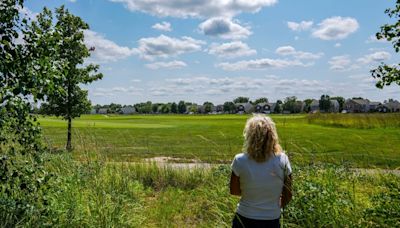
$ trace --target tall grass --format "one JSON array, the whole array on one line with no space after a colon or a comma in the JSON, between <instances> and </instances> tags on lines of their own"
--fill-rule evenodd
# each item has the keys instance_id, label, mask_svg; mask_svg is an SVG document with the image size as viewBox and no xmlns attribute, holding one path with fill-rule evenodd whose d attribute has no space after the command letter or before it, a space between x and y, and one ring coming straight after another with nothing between
<instances>
[{"instance_id":1,"label":"tall grass","mask_svg":"<svg viewBox=\"0 0 400 228\"><path fill-rule=\"evenodd\" d=\"M342 127L349 128L358 128L362 129L377 128L396 128L400 127L400 113L392 113L384 114L380 113L358 114L333 114L335 113L328 114L319 113L315 114L311 114L307 116L308 123L312 124L316 124L328 126Z\"/></svg>"}]
</instances>

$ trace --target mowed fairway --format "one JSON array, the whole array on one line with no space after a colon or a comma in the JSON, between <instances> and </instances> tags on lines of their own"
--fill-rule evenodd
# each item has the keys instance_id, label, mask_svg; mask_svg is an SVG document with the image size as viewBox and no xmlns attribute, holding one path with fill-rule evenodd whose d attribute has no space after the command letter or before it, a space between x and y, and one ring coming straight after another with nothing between
<instances>
[{"instance_id":1,"label":"mowed fairway","mask_svg":"<svg viewBox=\"0 0 400 228\"><path fill-rule=\"evenodd\" d=\"M74 154L77 159L87 152L99 152L111 161L137 161L143 158L161 156L167 156L186 159L197 159L208 162L223 163L229 162L235 154L241 152L243 140L242 133L248 115L205 115L201 116L181 115L136 115L130 116L114 115L86 115L73 121L73 138ZM271 115L277 125L281 143L293 162L299 165L312 163L325 162L340 164L348 164L354 167L367 167L396 168L400 167L400 128L381 128L363 129L334 127L309 124L305 115ZM52 117L38 118L48 142L52 147L61 148L65 145L66 135L66 121Z\"/></svg>"}]
</instances>

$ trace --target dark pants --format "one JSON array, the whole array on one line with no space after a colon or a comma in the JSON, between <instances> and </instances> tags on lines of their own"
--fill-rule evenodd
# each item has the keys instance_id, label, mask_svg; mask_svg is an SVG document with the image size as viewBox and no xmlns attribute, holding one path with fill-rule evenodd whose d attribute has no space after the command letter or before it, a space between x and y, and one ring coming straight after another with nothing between
<instances>
[{"instance_id":1,"label":"dark pants","mask_svg":"<svg viewBox=\"0 0 400 228\"><path fill-rule=\"evenodd\" d=\"M278 228L280 227L280 223L279 218L274 220L257 220L244 217L236 213L232 223L232 228Z\"/></svg>"}]
</instances>

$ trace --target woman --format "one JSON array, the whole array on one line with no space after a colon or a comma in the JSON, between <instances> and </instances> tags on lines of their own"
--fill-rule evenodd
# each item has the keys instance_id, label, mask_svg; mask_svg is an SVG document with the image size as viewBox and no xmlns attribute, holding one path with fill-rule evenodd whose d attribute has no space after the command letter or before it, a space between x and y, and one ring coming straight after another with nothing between
<instances>
[{"instance_id":1,"label":"woman","mask_svg":"<svg viewBox=\"0 0 400 228\"><path fill-rule=\"evenodd\" d=\"M281 208L285 207L292 197L291 186L291 167L287 155L283 153L282 149L279 143L278 137L274 122L269 117L262 115L255 115L247 121L244 131L244 152L236 155L231 165L232 169L230 185L230 194L241 196L240 202L238 204L232 227L280 227L279 221Z\"/></svg>"}]
</instances>

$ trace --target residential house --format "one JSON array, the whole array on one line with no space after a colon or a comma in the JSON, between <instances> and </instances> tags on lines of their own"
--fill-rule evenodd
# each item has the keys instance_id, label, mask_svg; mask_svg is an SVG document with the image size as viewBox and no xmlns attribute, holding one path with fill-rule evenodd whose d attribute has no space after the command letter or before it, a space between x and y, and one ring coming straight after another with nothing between
<instances>
[{"instance_id":1,"label":"residential house","mask_svg":"<svg viewBox=\"0 0 400 228\"><path fill-rule=\"evenodd\" d=\"M251 113L255 110L254 106L250 103L239 103L235 104L235 105L237 113L241 114L246 113Z\"/></svg>"},{"instance_id":2,"label":"residential house","mask_svg":"<svg viewBox=\"0 0 400 228\"><path fill-rule=\"evenodd\" d=\"M378 111L378 109L382 104L379 102L370 102L369 105L369 110L370 112L374 112Z\"/></svg>"},{"instance_id":3,"label":"residential house","mask_svg":"<svg viewBox=\"0 0 400 228\"><path fill-rule=\"evenodd\" d=\"M224 106L222 105L218 105L215 107L215 111L218 113L223 113L224 111Z\"/></svg>"},{"instance_id":4,"label":"residential house","mask_svg":"<svg viewBox=\"0 0 400 228\"><path fill-rule=\"evenodd\" d=\"M127 115L136 113L136 109L135 108L130 106L126 106L126 107L121 108L121 113Z\"/></svg>"},{"instance_id":5,"label":"residential house","mask_svg":"<svg viewBox=\"0 0 400 228\"><path fill-rule=\"evenodd\" d=\"M94 108L92 108L90 112L90 114L97 114L97 110Z\"/></svg>"},{"instance_id":6,"label":"residential house","mask_svg":"<svg viewBox=\"0 0 400 228\"><path fill-rule=\"evenodd\" d=\"M319 102L319 101L315 99L314 98L310 104L310 111L311 113L315 113L320 111Z\"/></svg>"},{"instance_id":7,"label":"residential house","mask_svg":"<svg viewBox=\"0 0 400 228\"><path fill-rule=\"evenodd\" d=\"M388 109L391 112L400 112L400 102L396 100L392 100L384 104Z\"/></svg>"},{"instance_id":8,"label":"residential house","mask_svg":"<svg viewBox=\"0 0 400 228\"><path fill-rule=\"evenodd\" d=\"M336 100L330 100L330 108L329 112L338 113L340 109L340 105L338 101Z\"/></svg>"},{"instance_id":9,"label":"residential house","mask_svg":"<svg viewBox=\"0 0 400 228\"><path fill-rule=\"evenodd\" d=\"M107 114L108 109L106 108L100 108L97 113L100 114Z\"/></svg>"},{"instance_id":10,"label":"residential house","mask_svg":"<svg viewBox=\"0 0 400 228\"><path fill-rule=\"evenodd\" d=\"M276 103L261 103L257 104L254 108L255 110L255 112L259 113L263 113L267 114L275 112L274 111L274 110Z\"/></svg>"},{"instance_id":11,"label":"residential house","mask_svg":"<svg viewBox=\"0 0 400 228\"><path fill-rule=\"evenodd\" d=\"M370 108L369 103L370 103L368 99L347 99L345 103L345 109L347 112L354 113L362 113L369 112Z\"/></svg>"}]
</instances>

